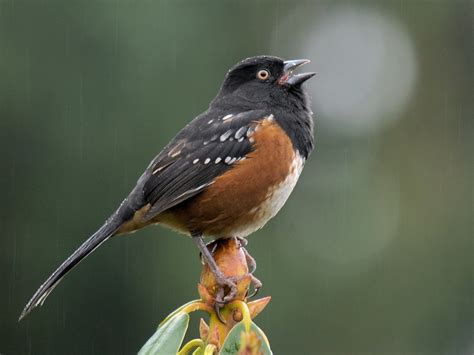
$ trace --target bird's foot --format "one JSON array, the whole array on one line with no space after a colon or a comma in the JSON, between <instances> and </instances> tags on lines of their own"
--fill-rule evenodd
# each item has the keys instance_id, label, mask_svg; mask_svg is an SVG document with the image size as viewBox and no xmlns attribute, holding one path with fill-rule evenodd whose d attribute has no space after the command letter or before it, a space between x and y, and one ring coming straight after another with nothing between
<instances>
[{"instance_id":1,"label":"bird's foot","mask_svg":"<svg viewBox=\"0 0 474 355\"><path fill-rule=\"evenodd\" d=\"M255 260L248 252L243 246L242 248L243 252L244 252L247 264L249 269L249 273L252 274L256 271L257 265Z\"/></svg>"},{"instance_id":2,"label":"bird's foot","mask_svg":"<svg viewBox=\"0 0 474 355\"><path fill-rule=\"evenodd\" d=\"M201 251L202 261L206 264L206 268L210 273L204 273L201 279L201 285L205 286L201 296L209 301L210 305L213 305L215 313L220 321L225 323L225 319L221 316L221 309L227 304L237 299L244 300L255 296L263 285L253 274L256 269L256 264L255 260L248 252L245 248L247 241L243 238L218 239L206 245L201 235L198 234L192 236ZM251 284L254 291L249 295L248 289Z\"/></svg>"},{"instance_id":3,"label":"bird's foot","mask_svg":"<svg viewBox=\"0 0 474 355\"><path fill-rule=\"evenodd\" d=\"M252 273L249 273L249 274L254 291L249 295L248 294L247 298L252 298L256 296L263 285L261 281L255 277Z\"/></svg>"},{"instance_id":4,"label":"bird's foot","mask_svg":"<svg viewBox=\"0 0 474 355\"><path fill-rule=\"evenodd\" d=\"M249 299L255 297L258 293L262 286L262 282L250 273L246 274L246 275L238 277L232 277L226 278L222 275L224 279L220 279L216 274L216 280L219 286L214 299L214 310L219 320L224 324L226 324L226 322L220 311L226 304L236 299L236 297L238 290L236 285L243 279L250 278L250 281L254 290L251 294L245 297Z\"/></svg>"},{"instance_id":5,"label":"bird's foot","mask_svg":"<svg viewBox=\"0 0 474 355\"><path fill-rule=\"evenodd\" d=\"M244 253L249 271L248 274L250 276L252 287L253 285L254 290L251 294L246 297L248 298L252 298L256 296L263 285L261 281L253 275L256 270L257 265L255 260L249 253L245 247L247 246L248 242L244 237L236 237L240 245L241 249Z\"/></svg>"},{"instance_id":6,"label":"bird's foot","mask_svg":"<svg viewBox=\"0 0 474 355\"><path fill-rule=\"evenodd\" d=\"M236 298L237 292L237 283L233 277L225 277L220 271L214 274L215 276L218 287L214 300L214 309L217 316L220 321L224 324L226 323L225 319L222 316L220 310L228 303L232 301Z\"/></svg>"},{"instance_id":7,"label":"bird's foot","mask_svg":"<svg viewBox=\"0 0 474 355\"><path fill-rule=\"evenodd\" d=\"M223 305L230 302L234 300L237 294L237 283L234 277L226 277L219 271L214 273L216 281L218 288L216 295L216 302Z\"/></svg>"}]
</instances>

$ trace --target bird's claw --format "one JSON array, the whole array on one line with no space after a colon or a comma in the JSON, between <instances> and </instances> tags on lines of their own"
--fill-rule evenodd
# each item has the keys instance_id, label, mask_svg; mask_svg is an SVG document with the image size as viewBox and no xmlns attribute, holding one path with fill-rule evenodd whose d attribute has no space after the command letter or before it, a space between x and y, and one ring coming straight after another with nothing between
<instances>
[{"instance_id":1,"label":"bird's claw","mask_svg":"<svg viewBox=\"0 0 474 355\"><path fill-rule=\"evenodd\" d=\"M216 275L216 280L219 287L216 294L215 298L214 309L217 316L220 321L224 324L226 324L226 322L220 313L220 309L226 304L234 300L237 294L237 286L235 282L231 278L227 278L222 275ZM229 291L225 295L226 287Z\"/></svg>"},{"instance_id":2,"label":"bird's claw","mask_svg":"<svg viewBox=\"0 0 474 355\"><path fill-rule=\"evenodd\" d=\"M252 298L256 296L263 285L262 282L253 275L249 273L249 274L254 290L251 294L246 297L248 298Z\"/></svg>"},{"instance_id":3,"label":"bird's claw","mask_svg":"<svg viewBox=\"0 0 474 355\"><path fill-rule=\"evenodd\" d=\"M223 306L222 304L215 302L214 306L214 310L217 317L221 323L226 324L227 324L226 320L223 317L220 312L220 310Z\"/></svg>"}]
</instances>

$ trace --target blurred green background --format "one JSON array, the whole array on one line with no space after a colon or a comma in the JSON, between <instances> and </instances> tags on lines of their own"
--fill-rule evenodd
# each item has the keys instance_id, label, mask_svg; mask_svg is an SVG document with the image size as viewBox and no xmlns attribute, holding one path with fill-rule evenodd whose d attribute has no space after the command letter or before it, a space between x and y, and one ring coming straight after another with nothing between
<instances>
[{"instance_id":1,"label":"blurred green background","mask_svg":"<svg viewBox=\"0 0 474 355\"><path fill-rule=\"evenodd\" d=\"M133 186L147 163L184 124L205 109L215 94L227 69L242 58L259 54L274 54L288 59L311 58L309 69L320 73L308 83L316 119L316 148L293 195L275 220L250 237L249 249L258 262L257 276L265 283L261 295L273 295L273 300L256 322L266 331L276 354L470 354L474 353L473 250L473 1L462 1L123 1L1 0L0 5L0 130L2 203L0 207L0 354L130 354L136 352L170 311L195 297L200 268L197 251L192 241L158 226L107 242L61 283L42 308L19 324L16 320L23 306L45 278L104 221Z\"/></svg>"}]
</instances>

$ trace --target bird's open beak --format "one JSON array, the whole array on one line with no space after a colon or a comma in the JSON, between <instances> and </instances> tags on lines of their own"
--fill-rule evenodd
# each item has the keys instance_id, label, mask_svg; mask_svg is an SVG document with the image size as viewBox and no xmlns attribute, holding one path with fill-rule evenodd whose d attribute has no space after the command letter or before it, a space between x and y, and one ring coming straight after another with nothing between
<instances>
[{"instance_id":1,"label":"bird's open beak","mask_svg":"<svg viewBox=\"0 0 474 355\"><path fill-rule=\"evenodd\" d=\"M310 62L310 60L306 59L298 59L296 60L292 60L284 61L284 66L282 75L278 81L280 85L286 84L292 86L301 84L315 75L316 73L312 72L296 74L292 74L296 69Z\"/></svg>"}]
</instances>

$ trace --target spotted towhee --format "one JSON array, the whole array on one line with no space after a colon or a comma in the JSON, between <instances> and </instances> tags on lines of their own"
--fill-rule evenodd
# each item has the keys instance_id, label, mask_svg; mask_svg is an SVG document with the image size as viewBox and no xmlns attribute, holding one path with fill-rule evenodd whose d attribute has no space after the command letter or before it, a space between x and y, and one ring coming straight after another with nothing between
<instances>
[{"instance_id":1,"label":"spotted towhee","mask_svg":"<svg viewBox=\"0 0 474 355\"><path fill-rule=\"evenodd\" d=\"M230 301L235 293L235 283L223 276L203 240L203 236L210 236L214 238L245 237L264 226L269 219L275 216L289 196L297 181L306 160L313 148L313 120L307 96L302 87L303 82L312 77L314 73L293 74L293 70L310 61L306 60L294 60L284 61L278 57L259 56L246 59L234 66L226 75L221 88L207 110L189 123L152 161L138 180L136 186L104 224L67 259L39 288L23 310L20 319L24 317L35 307L42 304L53 289L65 275L83 259L108 239L116 235L132 232L151 224L162 224L192 237L222 288L231 289L221 302Z\"/></svg>"}]
</instances>

